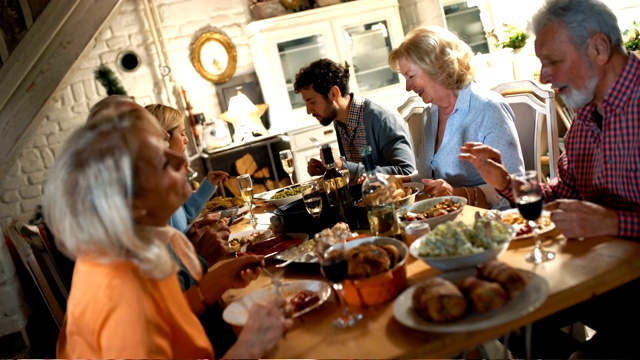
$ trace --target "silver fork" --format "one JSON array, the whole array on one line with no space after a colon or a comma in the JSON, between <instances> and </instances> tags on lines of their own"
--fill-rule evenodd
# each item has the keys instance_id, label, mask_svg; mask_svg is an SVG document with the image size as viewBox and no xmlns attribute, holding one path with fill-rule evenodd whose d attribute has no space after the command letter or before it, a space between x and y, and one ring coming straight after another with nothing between
<instances>
[{"instance_id":1,"label":"silver fork","mask_svg":"<svg viewBox=\"0 0 640 360\"><path fill-rule=\"evenodd\" d=\"M319 148L321 147L321 145L318 140L314 137L309 137L309 139L312 143L315 146Z\"/></svg>"},{"instance_id":2,"label":"silver fork","mask_svg":"<svg viewBox=\"0 0 640 360\"><path fill-rule=\"evenodd\" d=\"M283 298L283 297L280 290L281 283L280 278L276 276L265 267L261 269L265 274L269 276L271 279L272 284L274 287L275 292L277 297Z\"/></svg>"}]
</instances>

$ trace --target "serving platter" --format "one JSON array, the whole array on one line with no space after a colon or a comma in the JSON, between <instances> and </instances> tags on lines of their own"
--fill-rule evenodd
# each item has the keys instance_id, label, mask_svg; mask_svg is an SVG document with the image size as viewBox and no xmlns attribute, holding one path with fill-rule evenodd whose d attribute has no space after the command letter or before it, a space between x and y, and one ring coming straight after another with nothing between
<instances>
[{"instance_id":1,"label":"serving platter","mask_svg":"<svg viewBox=\"0 0 640 360\"><path fill-rule=\"evenodd\" d=\"M393 313L396 320L407 327L417 330L441 333L455 333L482 330L503 324L523 316L533 311L543 304L549 295L550 290L548 282L542 277L530 271L518 269L528 280L527 285L522 293L507 302L503 307L483 313L476 313L472 311L466 314L462 318L446 323L437 323L426 320L419 316L413 306L413 294L420 282L408 288L397 297L393 305ZM475 274L475 269L467 269L454 272L441 274L440 277L455 283Z\"/></svg>"},{"instance_id":2,"label":"serving platter","mask_svg":"<svg viewBox=\"0 0 640 360\"><path fill-rule=\"evenodd\" d=\"M238 326L244 326L247 320L250 309L256 303L264 303L275 297L276 295L273 285L254 291L235 301L225 308L223 314L223 318L227 323ZM287 302L297 293L301 290L307 290L315 292L320 297L318 302L298 312L292 314L293 319L319 307L331 296L331 289L328 283L324 281L314 280L298 280L296 281L284 282L280 287L280 292Z\"/></svg>"},{"instance_id":3,"label":"serving platter","mask_svg":"<svg viewBox=\"0 0 640 360\"><path fill-rule=\"evenodd\" d=\"M261 234L264 240L268 239L272 235L272 231L267 229L257 229L255 230L248 230L230 234L228 241L229 243L229 247L231 252L236 252L240 250L243 244L242 243L237 246L233 245L234 241L233 240L239 239L257 234ZM259 242L261 241L256 241Z\"/></svg>"},{"instance_id":4,"label":"serving platter","mask_svg":"<svg viewBox=\"0 0 640 360\"><path fill-rule=\"evenodd\" d=\"M302 193L291 196L283 198L277 199L272 198L279 192L284 190L293 188L300 187L300 183L288 186L253 195L255 199L259 199L270 203L277 207L283 206L297 200L302 199Z\"/></svg>"},{"instance_id":5,"label":"serving platter","mask_svg":"<svg viewBox=\"0 0 640 360\"><path fill-rule=\"evenodd\" d=\"M317 257L315 253L315 240L309 238L308 234L302 233L288 233L287 235L304 239L304 240L301 244L294 247L291 247L275 255L274 259L278 260L285 261L293 260L292 263L317 263L318 261Z\"/></svg>"},{"instance_id":6,"label":"serving platter","mask_svg":"<svg viewBox=\"0 0 640 360\"><path fill-rule=\"evenodd\" d=\"M524 221L519 212L518 209L509 209L501 212L502 217L504 222L511 224L515 228L516 234L526 225L520 222ZM543 235L555 229L555 225L550 219L550 212L543 210L541 216L538 222L539 235ZM515 236L512 240L519 240L532 238L534 234L531 230L530 232L520 235Z\"/></svg>"}]
</instances>

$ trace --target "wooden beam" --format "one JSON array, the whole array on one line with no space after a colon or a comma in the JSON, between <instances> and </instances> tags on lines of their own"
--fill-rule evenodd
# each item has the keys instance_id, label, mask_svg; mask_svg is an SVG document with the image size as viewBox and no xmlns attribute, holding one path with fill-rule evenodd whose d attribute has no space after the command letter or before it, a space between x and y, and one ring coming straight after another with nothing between
<instances>
[{"instance_id":1,"label":"wooden beam","mask_svg":"<svg viewBox=\"0 0 640 360\"><path fill-rule=\"evenodd\" d=\"M104 23L117 6L121 0L79 0L75 1L55 0L50 2L41 15L0 70L0 109L0 180L4 177L7 170L42 119L40 112L49 99Z\"/></svg>"},{"instance_id":2,"label":"wooden beam","mask_svg":"<svg viewBox=\"0 0 640 360\"><path fill-rule=\"evenodd\" d=\"M30 8L28 0L19 0L20 4L23 15L27 29L31 28L32 24L33 26L34 20L32 14L31 8Z\"/></svg>"},{"instance_id":3,"label":"wooden beam","mask_svg":"<svg viewBox=\"0 0 640 360\"><path fill-rule=\"evenodd\" d=\"M8 59L9 55L8 49L6 43L4 32L0 28L0 58L1 62L0 64L0 68L2 67L1 64L5 64Z\"/></svg>"}]
</instances>

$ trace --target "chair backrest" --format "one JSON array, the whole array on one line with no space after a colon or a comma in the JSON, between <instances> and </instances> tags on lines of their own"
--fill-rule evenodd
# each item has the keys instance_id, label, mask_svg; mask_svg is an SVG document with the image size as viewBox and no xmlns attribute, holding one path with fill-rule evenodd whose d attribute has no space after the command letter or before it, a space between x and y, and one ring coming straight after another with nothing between
<instances>
[{"instance_id":1,"label":"chair backrest","mask_svg":"<svg viewBox=\"0 0 640 360\"><path fill-rule=\"evenodd\" d=\"M554 178L556 174L556 167L559 156L559 148L558 127L556 113L555 92L550 89L544 89L538 84L530 80L521 80L500 84L492 89L503 95L515 113L515 125L518 133L525 164L526 170L537 170L542 181L546 181L546 174L543 167L542 160L543 156L547 155L549 160L549 178Z\"/></svg>"},{"instance_id":2,"label":"chair backrest","mask_svg":"<svg viewBox=\"0 0 640 360\"><path fill-rule=\"evenodd\" d=\"M66 309L66 303L69 294L67 288L63 282L54 260L45 242L36 226L28 225L20 221L15 220L5 229L8 235L25 267L31 276L51 313L58 327L61 327Z\"/></svg>"},{"instance_id":3,"label":"chair backrest","mask_svg":"<svg viewBox=\"0 0 640 360\"><path fill-rule=\"evenodd\" d=\"M423 136L423 125L422 118L424 109L430 106L423 102L422 98L418 96L410 96L404 104L398 107L398 111L405 120L407 122L412 140L414 152L422 146Z\"/></svg>"}]
</instances>

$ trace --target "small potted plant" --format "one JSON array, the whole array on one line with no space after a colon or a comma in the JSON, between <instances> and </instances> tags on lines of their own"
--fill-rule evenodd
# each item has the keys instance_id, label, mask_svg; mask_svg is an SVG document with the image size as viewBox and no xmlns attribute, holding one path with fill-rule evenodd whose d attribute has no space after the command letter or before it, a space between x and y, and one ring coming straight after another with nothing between
<instances>
[{"instance_id":1,"label":"small potted plant","mask_svg":"<svg viewBox=\"0 0 640 360\"><path fill-rule=\"evenodd\" d=\"M623 41L626 49L631 52L635 52L640 55L640 33L639 29L640 27L640 23L633 21L633 28L625 30L622 35L623 35Z\"/></svg>"},{"instance_id":2,"label":"small potted plant","mask_svg":"<svg viewBox=\"0 0 640 360\"><path fill-rule=\"evenodd\" d=\"M527 41L531 36L523 30L518 27L514 25L504 24L503 27L503 31L507 39L499 44L503 48L511 48L515 52L524 47Z\"/></svg>"}]
</instances>

